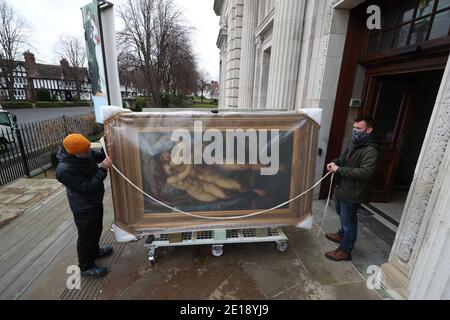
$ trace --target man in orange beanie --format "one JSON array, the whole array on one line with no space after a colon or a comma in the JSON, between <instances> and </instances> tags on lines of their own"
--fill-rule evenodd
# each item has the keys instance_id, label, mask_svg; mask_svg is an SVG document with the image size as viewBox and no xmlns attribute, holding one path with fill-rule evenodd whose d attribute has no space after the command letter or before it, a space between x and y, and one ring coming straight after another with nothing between
<instances>
[{"instance_id":1,"label":"man in orange beanie","mask_svg":"<svg viewBox=\"0 0 450 320\"><path fill-rule=\"evenodd\" d=\"M111 168L112 163L111 159L106 157L103 151L99 151L91 150L89 140L81 134L71 134L64 139L63 146L57 156L59 163L57 167L56 174L58 181L65 185L70 206L73 213L75 223L78 231L77 250L79 266L83 276L96 278L106 275L108 269L95 265L95 259L104 257L112 254L112 247L100 248L99 242L103 226L103 199L105 190L103 182L107 176L107 171Z\"/></svg>"}]
</instances>

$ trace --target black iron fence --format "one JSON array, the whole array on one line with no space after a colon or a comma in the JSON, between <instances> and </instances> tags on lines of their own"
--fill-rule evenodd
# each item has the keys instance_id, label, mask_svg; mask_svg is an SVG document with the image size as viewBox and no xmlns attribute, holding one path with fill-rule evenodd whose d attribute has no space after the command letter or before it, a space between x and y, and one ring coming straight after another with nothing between
<instances>
[{"instance_id":1,"label":"black iron fence","mask_svg":"<svg viewBox=\"0 0 450 320\"><path fill-rule=\"evenodd\" d=\"M103 127L95 122L95 117L93 113L66 117L25 124L20 124L13 128L8 128L0 129L0 185L4 185L24 176L30 177L48 169L55 162L54 155L61 146L65 136L71 133L80 133L88 137L93 137L101 133Z\"/></svg>"}]
</instances>

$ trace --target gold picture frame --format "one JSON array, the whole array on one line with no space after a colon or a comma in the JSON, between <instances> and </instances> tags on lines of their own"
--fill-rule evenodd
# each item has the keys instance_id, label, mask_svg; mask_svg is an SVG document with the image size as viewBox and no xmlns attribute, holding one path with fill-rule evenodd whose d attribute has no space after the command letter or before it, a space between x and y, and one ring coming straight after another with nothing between
<instances>
[{"instance_id":1,"label":"gold picture frame","mask_svg":"<svg viewBox=\"0 0 450 320\"><path fill-rule=\"evenodd\" d=\"M145 190L144 177L148 168L143 166L143 159L140 139L147 134L170 132L182 128L192 131L196 122L201 121L204 130L215 129L222 131L232 129L278 130L289 133L291 141L290 167L288 171L290 176L288 194L283 199L290 200L311 187L314 182L319 125L305 114L293 112L267 112L224 113L196 112L190 113L167 112L163 113L126 113L105 121L105 140L108 153L112 158L117 168L141 190ZM149 214L144 195L113 170L110 174L115 218L115 224L128 231L135 234L173 233L185 230L220 229L237 229L269 226L273 227L297 224L311 216L312 205L312 192L290 203L286 207L282 207L257 216L230 220L214 220L191 217L178 212L170 212L166 209ZM238 217L274 207L282 202L268 208L217 210L196 211L195 215L203 217ZM285 153L279 156L286 158Z\"/></svg>"}]
</instances>

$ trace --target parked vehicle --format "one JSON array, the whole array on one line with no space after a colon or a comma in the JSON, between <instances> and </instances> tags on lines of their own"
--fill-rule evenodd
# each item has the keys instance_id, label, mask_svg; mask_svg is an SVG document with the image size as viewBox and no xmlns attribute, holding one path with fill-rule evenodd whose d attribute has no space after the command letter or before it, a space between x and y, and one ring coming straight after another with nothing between
<instances>
[{"instance_id":1,"label":"parked vehicle","mask_svg":"<svg viewBox=\"0 0 450 320\"><path fill-rule=\"evenodd\" d=\"M15 138L14 136L13 129L17 121L17 117L6 110L3 109L1 105L0 106L0 152L5 151L8 149L8 145L15 142Z\"/></svg>"}]
</instances>

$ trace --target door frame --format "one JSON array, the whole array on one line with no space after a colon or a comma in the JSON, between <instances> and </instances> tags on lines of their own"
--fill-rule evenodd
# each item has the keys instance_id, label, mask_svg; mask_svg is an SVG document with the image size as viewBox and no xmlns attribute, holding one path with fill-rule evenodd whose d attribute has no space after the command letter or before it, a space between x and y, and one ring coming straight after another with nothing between
<instances>
[{"instance_id":1,"label":"door frame","mask_svg":"<svg viewBox=\"0 0 450 320\"><path fill-rule=\"evenodd\" d=\"M341 155L346 126L349 110L349 104L353 93L352 91L356 77L358 64L366 68L366 78L362 95L363 99L360 111L361 115L369 87L370 83L369 78L377 76L384 76L442 69L446 67L450 51L450 42L440 42L438 46L429 48L422 50L418 47L413 51L400 52L393 55L388 55L371 60L361 59L361 49L366 37L365 31L361 24L361 15L360 8L354 8L350 13L348 29L340 75L329 137L325 162L323 169L323 176L327 173L326 165ZM328 179L321 183L319 199L326 199L328 195L330 180ZM449 36L444 40L448 41Z\"/></svg>"},{"instance_id":2,"label":"door frame","mask_svg":"<svg viewBox=\"0 0 450 320\"><path fill-rule=\"evenodd\" d=\"M414 103L414 79L412 78L410 83L406 84L403 88L401 102L398 116L394 128L394 134L392 143L380 146L380 151L379 166L377 172L382 169L386 171L386 177L379 189L373 189L372 202L381 202L386 203L390 201L392 187L400 160L401 142L410 123L412 114L416 107ZM367 87L364 106L360 111L359 115L375 118L376 110L376 106L380 98L380 90L382 90L383 80L393 75L381 76L369 76L366 76ZM383 162L388 164L383 166Z\"/></svg>"}]
</instances>

